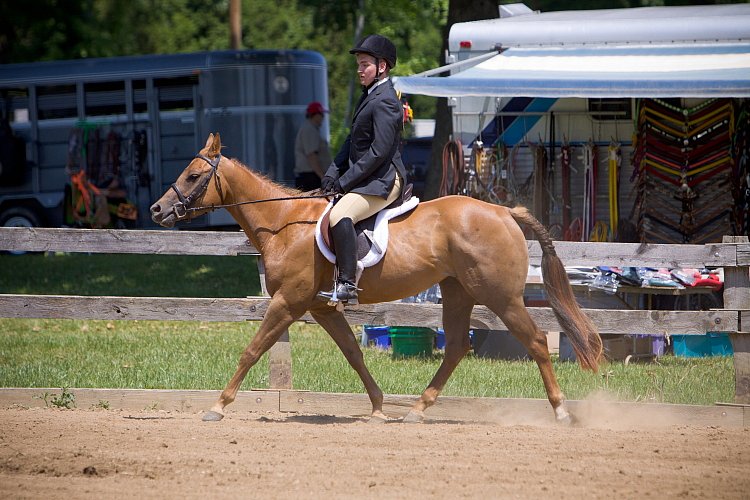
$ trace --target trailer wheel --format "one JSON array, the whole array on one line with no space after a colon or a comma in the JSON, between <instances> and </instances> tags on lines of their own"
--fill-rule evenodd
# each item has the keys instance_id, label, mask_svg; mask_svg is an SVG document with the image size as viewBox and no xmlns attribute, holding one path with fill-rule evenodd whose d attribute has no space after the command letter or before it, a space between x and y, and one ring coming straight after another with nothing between
<instances>
[{"instance_id":1,"label":"trailer wheel","mask_svg":"<svg viewBox=\"0 0 750 500\"><path fill-rule=\"evenodd\" d=\"M26 208L20 207L13 207L6 210L0 214L0 226L5 227L36 227L40 226L40 222L38 216L32 211Z\"/></svg>"}]
</instances>

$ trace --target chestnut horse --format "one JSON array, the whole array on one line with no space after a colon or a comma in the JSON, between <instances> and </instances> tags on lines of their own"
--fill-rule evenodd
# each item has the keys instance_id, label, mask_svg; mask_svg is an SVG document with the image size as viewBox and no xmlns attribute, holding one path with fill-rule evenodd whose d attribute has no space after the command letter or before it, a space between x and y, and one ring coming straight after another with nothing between
<instances>
[{"instance_id":1,"label":"chestnut horse","mask_svg":"<svg viewBox=\"0 0 750 500\"><path fill-rule=\"evenodd\" d=\"M422 422L426 408L432 406L455 368L470 349L469 328L473 305L481 303L494 312L528 351L537 364L557 421L571 422L549 356L546 337L529 315L522 298L529 264L527 244L519 223L531 226L543 248L542 271L549 300L562 329L568 335L582 367L596 372L603 347L598 332L576 303L568 278L546 229L523 206L512 209L461 196L450 196L419 204L413 211L390 221L390 245L381 262L365 270L359 282L359 302L363 304L391 301L414 295L439 282L441 288L446 345L444 358L436 374L403 421ZM210 134L204 148L187 166L170 189L150 208L154 222L172 228L177 221L212 210L217 204L225 206L263 257L267 289L271 297L259 330L240 357L238 368L212 409L205 414L202 420L221 420L226 406L233 402L248 371L293 322L308 312L329 333L363 383L372 404L371 422L388 420L382 411L383 393L365 365L360 347L343 313L316 298L316 293L331 286L334 269L316 247L314 236L315 224L327 205L326 199L298 198L301 192L280 186L237 162L222 156L219 134ZM246 204L253 201L272 200L266 203Z\"/></svg>"}]
</instances>

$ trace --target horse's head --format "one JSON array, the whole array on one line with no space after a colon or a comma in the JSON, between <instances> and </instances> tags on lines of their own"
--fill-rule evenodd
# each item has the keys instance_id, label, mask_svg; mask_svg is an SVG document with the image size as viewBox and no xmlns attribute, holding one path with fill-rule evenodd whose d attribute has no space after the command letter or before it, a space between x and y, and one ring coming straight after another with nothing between
<instances>
[{"instance_id":1,"label":"horse's head","mask_svg":"<svg viewBox=\"0 0 750 500\"><path fill-rule=\"evenodd\" d=\"M223 196L220 178L217 170L222 158L220 136L216 134L210 134L204 147L188 165L176 180L157 202L151 206L152 221L165 227L173 227L177 221L187 219L201 215L210 210L213 205L221 205Z\"/></svg>"}]
</instances>

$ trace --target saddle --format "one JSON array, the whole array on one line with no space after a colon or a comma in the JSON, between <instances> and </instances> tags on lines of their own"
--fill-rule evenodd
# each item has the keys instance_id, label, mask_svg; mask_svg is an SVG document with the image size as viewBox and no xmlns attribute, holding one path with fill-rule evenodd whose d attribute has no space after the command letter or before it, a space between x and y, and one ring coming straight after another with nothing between
<instances>
[{"instance_id":1,"label":"saddle","mask_svg":"<svg viewBox=\"0 0 750 500\"><path fill-rule=\"evenodd\" d=\"M390 205L374 215L356 224L355 229L357 236L357 279L365 268L370 267L378 263L385 254L388 243L388 221L412 210L418 205L419 199L412 195L412 184L406 184L401 196ZM329 262L336 264L335 250L333 247L329 224L330 211L335 202L331 201L317 222L315 233L316 243L321 252Z\"/></svg>"}]
</instances>

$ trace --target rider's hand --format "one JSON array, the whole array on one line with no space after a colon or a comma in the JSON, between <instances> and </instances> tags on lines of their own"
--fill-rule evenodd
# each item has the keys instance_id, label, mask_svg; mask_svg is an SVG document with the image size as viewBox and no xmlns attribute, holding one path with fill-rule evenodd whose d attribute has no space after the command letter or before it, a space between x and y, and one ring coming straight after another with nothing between
<instances>
[{"instance_id":1,"label":"rider's hand","mask_svg":"<svg viewBox=\"0 0 750 500\"><path fill-rule=\"evenodd\" d=\"M341 186L339 178L338 180L337 178L334 182L332 190L336 193L340 193L343 194L343 190Z\"/></svg>"},{"instance_id":2,"label":"rider's hand","mask_svg":"<svg viewBox=\"0 0 750 500\"><path fill-rule=\"evenodd\" d=\"M336 181L333 177L327 175L321 178L321 188L322 192L333 192Z\"/></svg>"}]
</instances>

